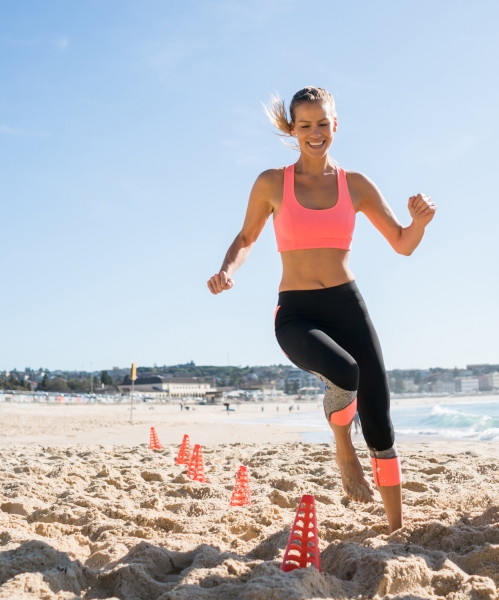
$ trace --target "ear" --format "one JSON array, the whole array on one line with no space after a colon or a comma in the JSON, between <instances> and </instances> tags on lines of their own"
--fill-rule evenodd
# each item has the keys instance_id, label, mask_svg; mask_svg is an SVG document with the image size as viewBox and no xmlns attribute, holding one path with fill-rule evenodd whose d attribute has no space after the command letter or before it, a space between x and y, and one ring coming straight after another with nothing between
<instances>
[{"instance_id":1,"label":"ear","mask_svg":"<svg viewBox=\"0 0 499 600\"><path fill-rule=\"evenodd\" d=\"M293 137L297 137L296 135L294 123L292 122L291 121L290 135Z\"/></svg>"},{"instance_id":2,"label":"ear","mask_svg":"<svg viewBox=\"0 0 499 600\"><path fill-rule=\"evenodd\" d=\"M333 132L335 133L337 131L338 127L337 117L334 117L333 126Z\"/></svg>"}]
</instances>

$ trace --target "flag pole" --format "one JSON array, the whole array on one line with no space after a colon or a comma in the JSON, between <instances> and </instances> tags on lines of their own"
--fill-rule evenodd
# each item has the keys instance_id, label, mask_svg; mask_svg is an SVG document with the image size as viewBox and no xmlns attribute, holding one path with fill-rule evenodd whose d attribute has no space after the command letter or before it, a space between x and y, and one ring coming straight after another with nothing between
<instances>
[{"instance_id":1,"label":"flag pole","mask_svg":"<svg viewBox=\"0 0 499 600\"><path fill-rule=\"evenodd\" d=\"M132 385L131 389L130 406L130 422L133 423L133 407L134 387L134 383L137 377L136 372L136 363L134 362L131 367L131 375Z\"/></svg>"}]
</instances>

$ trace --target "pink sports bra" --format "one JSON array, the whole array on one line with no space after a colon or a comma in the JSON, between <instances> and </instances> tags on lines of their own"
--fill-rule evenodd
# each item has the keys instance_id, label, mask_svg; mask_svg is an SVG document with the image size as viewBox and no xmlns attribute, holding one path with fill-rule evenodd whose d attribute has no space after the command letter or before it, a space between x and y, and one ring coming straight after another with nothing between
<instances>
[{"instance_id":1,"label":"pink sports bra","mask_svg":"<svg viewBox=\"0 0 499 600\"><path fill-rule=\"evenodd\" d=\"M278 214L274 221L274 226L279 252L304 249L319 248L336 248L346 250L350 249L355 222L355 211L349 194L345 171L337 166L338 196L338 202L330 209L309 209L304 207L297 201L294 190L294 165L289 165L284 172L284 182L283 201Z\"/></svg>"}]
</instances>

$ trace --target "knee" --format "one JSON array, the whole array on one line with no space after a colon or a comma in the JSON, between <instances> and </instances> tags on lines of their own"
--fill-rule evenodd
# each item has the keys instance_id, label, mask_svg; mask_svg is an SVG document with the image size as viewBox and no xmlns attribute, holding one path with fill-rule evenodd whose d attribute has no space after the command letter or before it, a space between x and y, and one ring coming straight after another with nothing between
<instances>
[{"instance_id":1,"label":"knee","mask_svg":"<svg viewBox=\"0 0 499 600\"><path fill-rule=\"evenodd\" d=\"M338 381L337 385L342 388L348 390L358 390L360 372L357 363L353 360L345 360L339 370L337 381Z\"/></svg>"}]
</instances>

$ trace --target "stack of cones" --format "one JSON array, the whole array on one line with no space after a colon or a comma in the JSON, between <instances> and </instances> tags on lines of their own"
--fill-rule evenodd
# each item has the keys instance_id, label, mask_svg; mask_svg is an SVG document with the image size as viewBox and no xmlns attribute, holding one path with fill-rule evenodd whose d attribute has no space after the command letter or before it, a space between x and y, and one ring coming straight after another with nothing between
<instances>
[{"instance_id":1,"label":"stack of cones","mask_svg":"<svg viewBox=\"0 0 499 600\"><path fill-rule=\"evenodd\" d=\"M188 469L186 477L194 481L197 481L201 483L208 483L204 475L204 465L202 451L200 444L195 444L193 452L191 458L188 465Z\"/></svg>"},{"instance_id":2,"label":"stack of cones","mask_svg":"<svg viewBox=\"0 0 499 600\"><path fill-rule=\"evenodd\" d=\"M178 455L175 461L177 465L184 464L188 465L191 457L190 444L189 436L186 433L183 437L183 440L180 447Z\"/></svg>"},{"instance_id":3,"label":"stack of cones","mask_svg":"<svg viewBox=\"0 0 499 600\"><path fill-rule=\"evenodd\" d=\"M251 506L251 494L249 484L247 466L240 466L236 476L236 480L229 506Z\"/></svg>"},{"instance_id":4,"label":"stack of cones","mask_svg":"<svg viewBox=\"0 0 499 600\"><path fill-rule=\"evenodd\" d=\"M300 504L298 507L281 566L281 570L287 572L300 568L306 568L312 565L320 571L320 557L318 539L316 513L314 496L306 494L302 496Z\"/></svg>"},{"instance_id":5,"label":"stack of cones","mask_svg":"<svg viewBox=\"0 0 499 600\"><path fill-rule=\"evenodd\" d=\"M162 450L163 448L159 440L158 436L156 432L155 427L151 427L150 430L150 442L149 449L156 450Z\"/></svg>"}]
</instances>

